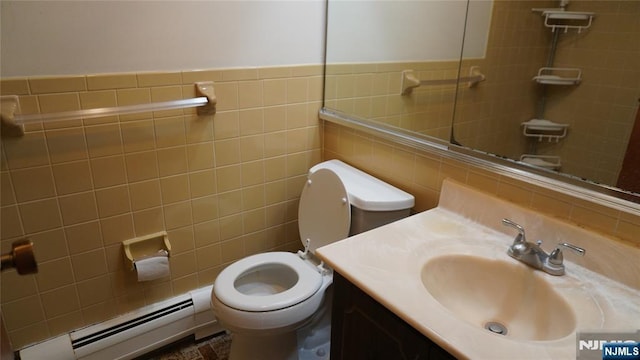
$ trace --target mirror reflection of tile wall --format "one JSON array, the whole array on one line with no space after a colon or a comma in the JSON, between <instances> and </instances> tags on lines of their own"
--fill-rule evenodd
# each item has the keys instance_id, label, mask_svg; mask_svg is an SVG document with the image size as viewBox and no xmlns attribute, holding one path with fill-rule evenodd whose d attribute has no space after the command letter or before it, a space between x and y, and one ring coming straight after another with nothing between
<instances>
[{"instance_id":1,"label":"mirror reflection of tile wall","mask_svg":"<svg viewBox=\"0 0 640 360\"><path fill-rule=\"evenodd\" d=\"M531 79L546 60L548 45L547 29L537 22L539 16L531 12L532 7L552 7L555 2L533 1L494 1L489 37L484 59L466 59L465 64L480 66L487 79L475 89L460 89L454 124L455 139L464 146L518 159L526 147L526 139L522 134L520 123L530 120L535 111L540 90Z\"/></svg>"},{"instance_id":2,"label":"mirror reflection of tile wall","mask_svg":"<svg viewBox=\"0 0 640 360\"><path fill-rule=\"evenodd\" d=\"M607 184L616 185L640 98L640 41L640 1L601 1L571 0L567 10L595 12L592 27L579 33L573 29L560 34L554 63L555 67L581 68L583 81L577 86L546 86L547 98L542 118L569 125L569 135L557 143L542 142L535 144L536 154L561 156L563 172ZM545 89L531 80L539 68L546 65L552 39L551 29L544 27L544 18L530 9L544 7L557 7L557 2L523 1L495 1L486 58L482 62L488 78L477 92L462 91L456 111L455 128L456 140L467 146L516 159L532 150L531 144L522 134L522 122L539 117L538 103Z\"/></svg>"},{"instance_id":3,"label":"mirror reflection of tile wall","mask_svg":"<svg viewBox=\"0 0 640 360\"><path fill-rule=\"evenodd\" d=\"M541 150L556 153L566 160L564 170L569 173L574 174L608 184L616 184L640 100L640 1L594 1L576 0L571 3L571 8L596 12L593 27L583 34L572 33L567 36L561 37L556 58L556 66L575 66L583 69L583 82L569 94L561 89L554 89L554 93L550 93L547 109L548 117L561 120L571 124L571 136L567 137L567 141Z\"/></svg>"},{"instance_id":4,"label":"mirror reflection of tile wall","mask_svg":"<svg viewBox=\"0 0 640 360\"><path fill-rule=\"evenodd\" d=\"M531 143L522 133L521 123L537 117L543 87L531 80L546 63L552 38L551 30L543 25L544 19L531 8L556 7L557 1L523 1L499 0L494 2L485 57L464 58L459 76L467 76L469 67L478 65L487 80L472 89L461 83L456 100L455 85L420 87L407 96L400 95L401 70L413 69L420 80L441 79L457 77L458 61L434 61L399 63L388 62L374 63L328 64L325 106L350 114L449 141L453 121L455 140L465 146L516 159L532 150ZM561 156L562 172L608 184L616 184L640 96L640 46L637 40L640 36L640 1L601 1L571 0L568 10L596 12L592 27L579 33L575 32L561 33L554 66L582 68L583 80L579 86L548 88L544 118L569 125L569 135L557 143L540 143L535 145L537 154Z\"/></svg>"},{"instance_id":5,"label":"mirror reflection of tile wall","mask_svg":"<svg viewBox=\"0 0 640 360\"><path fill-rule=\"evenodd\" d=\"M445 85L415 88L410 95L401 95L402 70L414 70L415 74L420 80L449 79L457 79L458 61L432 61L434 62L402 63L336 64L327 66L325 90L325 106L352 115L448 141L450 136L455 96L455 85Z\"/></svg>"}]
</instances>

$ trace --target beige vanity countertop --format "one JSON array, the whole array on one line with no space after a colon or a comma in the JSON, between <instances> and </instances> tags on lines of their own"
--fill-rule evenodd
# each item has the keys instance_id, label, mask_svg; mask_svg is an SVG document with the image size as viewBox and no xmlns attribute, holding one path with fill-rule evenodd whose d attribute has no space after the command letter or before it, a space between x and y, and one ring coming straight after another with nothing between
<instances>
[{"instance_id":1,"label":"beige vanity countertop","mask_svg":"<svg viewBox=\"0 0 640 360\"><path fill-rule=\"evenodd\" d=\"M565 254L566 275L554 276L529 268L508 256L505 252L516 234L506 235L514 231L506 228L504 233L481 224L473 214L460 214L451 210L447 202L459 203L461 195L465 202L464 208L473 207L472 203L480 201L478 211L490 218L494 208L503 213L494 220L498 225L503 217L512 217L517 223L522 216L532 216L524 210L499 201L497 207L490 207L484 195L452 183L444 190L439 207L320 248L316 253L331 267L423 334L458 358L485 359L576 359L576 333L552 341L535 341L517 340L490 332L458 318L429 294L421 280L422 267L429 259L446 254L467 254L513 262L531 270L534 276L542 276L573 308L576 314L577 330L594 331L598 330L625 331L640 329L640 286L628 286L596 272L603 267L608 268L613 265L589 264L595 271L571 262L576 258ZM626 267L621 271L612 270L615 276L623 276L626 284L640 282L640 271L635 264L640 254L640 249L614 245L613 254L621 256L613 267ZM574 243L587 249L587 256L597 257L599 253L590 251L589 245L600 246L583 237L579 243L570 239L555 239ZM533 221L547 231L557 225L546 223L542 220L528 218L529 223Z\"/></svg>"}]
</instances>

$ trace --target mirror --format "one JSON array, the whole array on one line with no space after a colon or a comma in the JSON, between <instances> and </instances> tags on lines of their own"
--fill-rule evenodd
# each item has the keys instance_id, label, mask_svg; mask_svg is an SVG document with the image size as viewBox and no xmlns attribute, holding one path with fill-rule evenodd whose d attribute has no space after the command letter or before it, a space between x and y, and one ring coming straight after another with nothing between
<instances>
[{"instance_id":1,"label":"mirror","mask_svg":"<svg viewBox=\"0 0 640 360\"><path fill-rule=\"evenodd\" d=\"M325 106L344 113L413 132L419 136L432 137L449 141L456 95L456 80L461 70L461 51L464 38L468 2L462 1L344 1L328 0L328 16L326 61ZM489 2L474 2L473 19L468 20L469 33L477 34L465 48L466 53L475 58L483 56L486 45L491 6ZM410 70L414 78L422 80L454 80L449 84L439 84L409 89L403 96L401 88L403 80L402 72Z\"/></svg>"},{"instance_id":2,"label":"mirror","mask_svg":"<svg viewBox=\"0 0 640 360\"><path fill-rule=\"evenodd\" d=\"M640 7L637 2L570 0L563 11L558 2L520 1L494 1L487 51L484 58L470 61L481 66L487 75L487 81L475 92L461 91L456 107L453 132L456 140L464 146L568 174L611 186L617 185L636 116L640 94L640 50L638 46ZM464 58L471 58L464 49ZM640 186L629 190L640 191Z\"/></svg>"},{"instance_id":3,"label":"mirror","mask_svg":"<svg viewBox=\"0 0 640 360\"><path fill-rule=\"evenodd\" d=\"M640 49L638 45L640 10L640 2L579 0L563 1L525 1L497 0L393 2L387 1L356 2L328 0L325 108L402 135L446 145L451 150L492 161L501 165L572 183L639 203L640 197L629 192L640 190L631 186L640 183L640 178L633 178L621 189L616 188L629 144L640 146L640 142L629 141L636 117L640 95ZM566 6L559 15L545 10L560 10L561 4ZM637 163L627 161L631 170L639 168ZM537 75L544 81L533 81Z\"/></svg>"}]
</instances>

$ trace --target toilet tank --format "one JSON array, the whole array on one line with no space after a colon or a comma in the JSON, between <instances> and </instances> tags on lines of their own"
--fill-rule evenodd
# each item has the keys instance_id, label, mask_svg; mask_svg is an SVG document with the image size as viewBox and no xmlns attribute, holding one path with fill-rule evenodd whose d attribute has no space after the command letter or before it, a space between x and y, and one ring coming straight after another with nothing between
<instances>
[{"instance_id":1,"label":"toilet tank","mask_svg":"<svg viewBox=\"0 0 640 360\"><path fill-rule=\"evenodd\" d=\"M330 160L316 165L309 170L310 174L322 168L331 170L340 178L348 195L351 206L351 224L349 232L349 236L356 234L390 223L410 215L415 200L412 195L374 177L339 160Z\"/></svg>"}]
</instances>

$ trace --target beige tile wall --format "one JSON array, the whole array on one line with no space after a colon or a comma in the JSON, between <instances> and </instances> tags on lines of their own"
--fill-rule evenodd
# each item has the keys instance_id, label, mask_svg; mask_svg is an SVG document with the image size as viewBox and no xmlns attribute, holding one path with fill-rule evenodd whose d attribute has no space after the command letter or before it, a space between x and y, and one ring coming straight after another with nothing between
<instances>
[{"instance_id":1,"label":"beige tile wall","mask_svg":"<svg viewBox=\"0 0 640 360\"><path fill-rule=\"evenodd\" d=\"M570 9L595 12L595 18L591 27L582 33L570 32L561 36L556 57L556 67L577 67L583 70L583 82L569 92L565 89L552 89L547 108L548 118L570 125L570 134L561 144L540 150L556 153L563 157L564 167L570 173L608 184L616 184L638 108L640 97L640 25L640 1L603 1L577 0L571 2Z\"/></svg>"},{"instance_id":2,"label":"beige tile wall","mask_svg":"<svg viewBox=\"0 0 640 360\"><path fill-rule=\"evenodd\" d=\"M320 161L322 132L317 116L322 100L322 66L306 66L155 73L132 73L43 78L2 79L2 95L19 94L23 114L31 114L138 104L195 97L194 81L214 81L218 103L216 115L199 117L194 110L176 110L29 125L23 138L2 138L1 185L1 250L5 254L13 241L28 236L34 243L40 272L36 275L19 276L13 271L2 272L2 312L15 348L19 347L212 283L220 269L230 262L250 254L273 249L294 250L300 247L297 232L297 201L308 167ZM172 246L170 278L140 283L124 265L120 241L166 229Z\"/></svg>"},{"instance_id":3,"label":"beige tile wall","mask_svg":"<svg viewBox=\"0 0 640 360\"><path fill-rule=\"evenodd\" d=\"M465 60L463 64L478 65L487 78L475 89L461 88L454 123L456 140L466 146L517 159L524 153L528 151L527 140L522 134L521 123L536 117L538 101L542 89L531 80L546 60L550 42L550 32L540 24L540 16L530 10L535 7L552 7L556 5L553 1L523 1L502 0L494 2L489 35L485 58Z\"/></svg>"},{"instance_id":4,"label":"beige tile wall","mask_svg":"<svg viewBox=\"0 0 640 360\"><path fill-rule=\"evenodd\" d=\"M531 81L538 69L546 64L552 41L552 31L544 26L544 18L530 9L557 6L557 2L501 0L494 2L491 30L485 59L477 61L486 72L487 81L475 91L460 92L460 104L456 112L455 127L456 139L464 145L517 159L523 153L560 156L562 163L562 171L602 183L616 185L640 98L640 43L640 1L597 0L572 0L567 10L595 12L592 27L579 33L573 30L560 34L553 66L558 67L578 68L582 70L582 82L577 86L542 86ZM568 136L557 143L527 141L522 134L521 122L541 118L569 125ZM546 90L546 104L541 115L538 103Z\"/></svg>"},{"instance_id":5,"label":"beige tile wall","mask_svg":"<svg viewBox=\"0 0 640 360\"><path fill-rule=\"evenodd\" d=\"M419 151L403 146L391 143L385 140L334 124L326 123L324 131L323 159L337 158L349 163L414 195L416 199L414 210L419 212L435 207L438 201L442 181L446 178L452 178L512 202L608 235L640 247L640 213L626 213L532 185L484 170L471 165L430 153Z\"/></svg>"}]
</instances>

